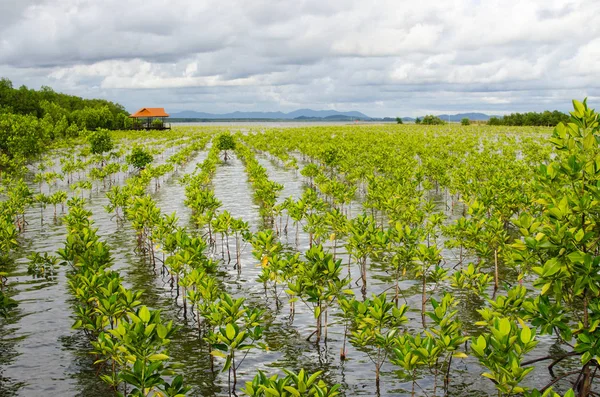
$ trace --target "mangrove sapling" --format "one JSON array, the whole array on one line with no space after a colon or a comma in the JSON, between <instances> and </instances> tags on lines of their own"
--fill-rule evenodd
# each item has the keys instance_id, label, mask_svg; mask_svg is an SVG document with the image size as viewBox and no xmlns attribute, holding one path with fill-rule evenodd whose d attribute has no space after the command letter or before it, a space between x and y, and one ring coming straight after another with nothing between
<instances>
[{"instance_id":1,"label":"mangrove sapling","mask_svg":"<svg viewBox=\"0 0 600 397\"><path fill-rule=\"evenodd\" d=\"M97 356L93 364L101 366L99 372L107 367L109 368L109 373L100 375L100 379L110 386L116 394L117 393L122 382L119 376L119 372L123 370L126 366L127 361L126 354L126 349L122 347L121 343L112 337L107 333L101 332L95 341L93 339L91 342L93 349L91 353Z\"/></svg>"},{"instance_id":2,"label":"mangrove sapling","mask_svg":"<svg viewBox=\"0 0 600 397\"><path fill-rule=\"evenodd\" d=\"M349 253L355 260L359 264L362 283L361 290L363 297L366 296L367 282L367 261L369 256L374 252L375 248L373 241L374 237L379 231L374 217L362 214L350 221L350 225L349 234L347 240L346 247Z\"/></svg>"},{"instance_id":3,"label":"mangrove sapling","mask_svg":"<svg viewBox=\"0 0 600 397\"><path fill-rule=\"evenodd\" d=\"M517 323L507 318L496 317L488 327L489 331L482 334L477 337L473 337L470 345L474 356L478 358L480 363L490 371L482 375L492 380L498 391L498 396L522 393L527 389L520 385L528 373L532 371L535 367L523 367L521 364L523 356L534 348L538 344L535 340L535 328L533 332L522 320L518 321L522 327L518 328Z\"/></svg>"},{"instance_id":4,"label":"mangrove sapling","mask_svg":"<svg viewBox=\"0 0 600 397\"><path fill-rule=\"evenodd\" d=\"M143 147L135 146L131 151L131 153L126 156L126 162L138 170L142 170L145 169L147 165L151 164L154 160L152 155L147 151Z\"/></svg>"},{"instance_id":5,"label":"mangrove sapling","mask_svg":"<svg viewBox=\"0 0 600 397\"><path fill-rule=\"evenodd\" d=\"M445 219L445 215L441 213L431 213L427 211L427 207L433 207L434 204L432 202L428 202L425 206L426 207L426 211L430 215L425 218L424 227L423 227L426 238L427 246L435 245L439 236L441 226Z\"/></svg>"},{"instance_id":6,"label":"mangrove sapling","mask_svg":"<svg viewBox=\"0 0 600 397\"><path fill-rule=\"evenodd\" d=\"M445 293L441 301L438 301L431 297L431 303L434 311L425 313L431 318L434 323L425 333L428 338L432 339L439 350L439 356L433 361L429 360L430 367L434 367L435 382L434 383L434 396L436 391L438 374L440 370L445 373L444 380L444 388L446 395L448 392L450 377L449 377L452 358L464 358L468 356L463 352L459 352L459 348L469 339L462 331L462 325L460 321L455 318L458 312L455 308L457 303L451 294ZM433 356L429 354L429 359Z\"/></svg>"},{"instance_id":7,"label":"mangrove sapling","mask_svg":"<svg viewBox=\"0 0 600 397\"><path fill-rule=\"evenodd\" d=\"M108 179L109 183L109 187L112 187L113 184L117 182L116 177L114 180L113 176L117 174L121 171L121 165L117 163L109 163L104 167L105 169L106 175Z\"/></svg>"},{"instance_id":8,"label":"mangrove sapling","mask_svg":"<svg viewBox=\"0 0 600 397\"><path fill-rule=\"evenodd\" d=\"M83 194L85 190L88 190L90 194L89 194L91 198L92 193L93 185L91 181L86 180L84 181L79 181L70 185L70 189L73 191L80 193L80 198L84 198Z\"/></svg>"},{"instance_id":9,"label":"mangrove sapling","mask_svg":"<svg viewBox=\"0 0 600 397\"><path fill-rule=\"evenodd\" d=\"M391 244L391 257L389 260L393 267L394 271L394 300L398 308L400 304L400 277L405 275L407 271L413 267L415 258L417 254L418 243L421 237L422 229L418 228L411 228L407 225L396 222L395 226L387 230L388 238Z\"/></svg>"},{"instance_id":10,"label":"mangrove sapling","mask_svg":"<svg viewBox=\"0 0 600 397\"><path fill-rule=\"evenodd\" d=\"M215 239L213 238L212 221L216 215L216 211L221 207L221 202L217 199L212 190L195 189L186 194L187 198L185 204L191 207L193 212L192 217L199 228L207 226L208 238L211 246L215 246Z\"/></svg>"},{"instance_id":11,"label":"mangrove sapling","mask_svg":"<svg viewBox=\"0 0 600 397\"><path fill-rule=\"evenodd\" d=\"M478 325L491 325L496 317L505 317L512 321L516 321L529 319L533 303L531 298L527 297L528 293L526 288L521 285L517 285L506 292L506 296L502 295L498 296L494 299L487 299L490 306L476 310L484 320L476 323Z\"/></svg>"},{"instance_id":12,"label":"mangrove sapling","mask_svg":"<svg viewBox=\"0 0 600 397\"><path fill-rule=\"evenodd\" d=\"M245 395L251 397L269 397L273 396L284 397L311 396L326 397L334 397L339 395L340 384L336 384L330 387L320 378L322 371L316 372L312 375L301 369L297 374L284 368L285 377L281 378L276 374L268 378L260 369L251 382L246 382L245 388L240 389Z\"/></svg>"},{"instance_id":13,"label":"mangrove sapling","mask_svg":"<svg viewBox=\"0 0 600 397\"><path fill-rule=\"evenodd\" d=\"M308 163L300 172L300 174L306 178L308 178L309 185L311 189L314 189L313 179L320 174L320 171L319 166L313 163Z\"/></svg>"},{"instance_id":14,"label":"mangrove sapling","mask_svg":"<svg viewBox=\"0 0 600 397\"><path fill-rule=\"evenodd\" d=\"M379 395L379 382L381 369L385 362L389 353L395 342L395 336L401 326L409 320L405 315L408 309L406 305L398 307L392 302L388 301L385 293L378 296L373 295L371 299L366 299L362 302L352 299L340 299L340 306L352 322L352 329L350 341L355 347L363 349L375 366L376 387Z\"/></svg>"},{"instance_id":15,"label":"mangrove sapling","mask_svg":"<svg viewBox=\"0 0 600 397\"><path fill-rule=\"evenodd\" d=\"M304 226L303 230L309 234L309 248L312 248L313 244L321 244L321 239L327 235L327 229L325 221L326 214L314 213L306 215L306 223Z\"/></svg>"},{"instance_id":16,"label":"mangrove sapling","mask_svg":"<svg viewBox=\"0 0 600 397\"><path fill-rule=\"evenodd\" d=\"M185 276L186 281L190 286L187 292L187 299L191 302L192 309L195 313L199 336L201 337L203 324L202 318L209 316L211 305L216 301L220 294L217 280L211 275L206 273L204 269L195 268Z\"/></svg>"},{"instance_id":17,"label":"mangrove sapling","mask_svg":"<svg viewBox=\"0 0 600 397\"><path fill-rule=\"evenodd\" d=\"M174 374L166 353L166 346L175 329L171 323L162 323L159 311L151 311L139 301L142 291L132 292L123 287L118 273L107 269L111 264L110 252L97 236L91 220L91 213L83 208L84 200L73 198L69 200L70 211L65 217L69 233L63 249L58 250L59 256L72 267L69 277L69 289L77 300L75 329L83 329L88 336L97 340L93 345L94 351L99 357L97 363L103 365L110 364L111 370L110 375L102 376L103 380L116 389L123 384L123 395L132 396L148 396L162 393L167 384L163 376ZM177 388L185 393L186 388ZM128 385L134 388L128 392Z\"/></svg>"},{"instance_id":18,"label":"mangrove sapling","mask_svg":"<svg viewBox=\"0 0 600 397\"><path fill-rule=\"evenodd\" d=\"M164 266L166 260L165 258L165 254L172 255L179 245L180 242L186 237L184 232L182 232L178 225L178 219L176 213L174 212L170 215L166 214L162 215L153 231L153 239L159 242L158 250L159 249L163 252L162 262Z\"/></svg>"},{"instance_id":19,"label":"mangrove sapling","mask_svg":"<svg viewBox=\"0 0 600 397\"><path fill-rule=\"evenodd\" d=\"M64 205L68 197L66 192L61 190L59 190L54 193L48 197L48 202L53 205L54 209L54 218L56 221L57 215L57 205L61 203L62 211L63 213L64 211Z\"/></svg>"},{"instance_id":20,"label":"mangrove sapling","mask_svg":"<svg viewBox=\"0 0 600 397\"><path fill-rule=\"evenodd\" d=\"M233 137L230 133L225 133L220 135L216 139L216 145L219 150L224 152L224 156L223 160L228 162L228 151L232 149L232 151L236 149L236 143Z\"/></svg>"},{"instance_id":21,"label":"mangrove sapling","mask_svg":"<svg viewBox=\"0 0 600 397\"><path fill-rule=\"evenodd\" d=\"M330 235L329 239L332 241L333 249L333 256L336 260L336 252L338 241L344 239L348 235L349 229L349 220L343 212L337 209L333 209L325 214L325 218L324 220L326 225L329 229ZM349 270L349 276L350 274L350 268Z\"/></svg>"},{"instance_id":22,"label":"mangrove sapling","mask_svg":"<svg viewBox=\"0 0 600 397\"><path fill-rule=\"evenodd\" d=\"M409 334L401 334L392 340L393 354L391 361L394 365L401 367L411 378L412 382L411 397L415 396L416 376L417 378L416 372L419 367L425 365L424 359L422 358L423 354L419 355L417 353L417 349L423 349L426 356L431 356L431 339L428 339L424 344L420 335L413 336ZM423 345L427 345L430 349L423 348Z\"/></svg>"},{"instance_id":23,"label":"mangrove sapling","mask_svg":"<svg viewBox=\"0 0 600 397\"><path fill-rule=\"evenodd\" d=\"M228 264L231 260L231 257L229 243L229 235L231 231L232 227L232 223L233 219L228 211L224 211L212 220L212 228L215 234L218 233L221 235L221 254L224 261L225 255L224 250L224 246L226 246L227 252Z\"/></svg>"},{"instance_id":24,"label":"mangrove sapling","mask_svg":"<svg viewBox=\"0 0 600 397\"><path fill-rule=\"evenodd\" d=\"M109 204L104 207L107 213L112 214L114 211L117 222L123 220L123 215L127 206L129 199L129 193L126 188L119 186L113 186L106 194L109 201Z\"/></svg>"},{"instance_id":25,"label":"mangrove sapling","mask_svg":"<svg viewBox=\"0 0 600 397\"><path fill-rule=\"evenodd\" d=\"M4 218L21 232L24 230L27 223L25 219L25 209L34 203L34 199L33 192L21 178L14 180L6 180L3 182L7 184L7 190L4 192L8 199L0 204L0 210ZM6 232L10 235L10 231L12 227L8 227L4 225L0 229ZM0 245L0 255L5 252Z\"/></svg>"},{"instance_id":26,"label":"mangrove sapling","mask_svg":"<svg viewBox=\"0 0 600 397\"><path fill-rule=\"evenodd\" d=\"M236 263L235 267L238 271L238 273L241 272L241 259L240 261L241 253L241 241L242 237L249 232L249 224L241 219L237 219L233 218L231 224L231 230L234 234L236 247Z\"/></svg>"},{"instance_id":27,"label":"mangrove sapling","mask_svg":"<svg viewBox=\"0 0 600 397\"><path fill-rule=\"evenodd\" d=\"M41 223L43 224L44 217L43 215L47 205L50 204L50 196L43 193L39 193L34 196L35 203L36 201L40 206L40 213Z\"/></svg>"},{"instance_id":28,"label":"mangrove sapling","mask_svg":"<svg viewBox=\"0 0 600 397\"><path fill-rule=\"evenodd\" d=\"M112 139L109 131L105 129L99 129L96 131L91 133L88 137L89 144L89 148L92 154L99 155L101 156L102 166L104 165L105 161L103 154L111 151L114 147L114 143Z\"/></svg>"},{"instance_id":29,"label":"mangrove sapling","mask_svg":"<svg viewBox=\"0 0 600 397\"><path fill-rule=\"evenodd\" d=\"M222 294L219 300L211 304L207 318L212 328L205 339L212 347L211 356L220 357L225 359L222 372L228 371L229 379L230 395L235 393L237 381L237 371L245 359L250 349L258 347L265 348L267 347L258 341L262 339L264 310L252 309L244 304L246 298L233 299L227 294ZM243 354L242 356L236 362L236 353ZM230 382L233 375L233 383Z\"/></svg>"},{"instance_id":30,"label":"mangrove sapling","mask_svg":"<svg viewBox=\"0 0 600 397\"><path fill-rule=\"evenodd\" d=\"M301 199L296 202L290 197L289 199L286 199L285 203L288 214L292 219L295 226L295 237L296 247L299 243L299 229L301 222L307 215L307 208L304 201Z\"/></svg>"},{"instance_id":31,"label":"mangrove sapling","mask_svg":"<svg viewBox=\"0 0 600 397\"><path fill-rule=\"evenodd\" d=\"M426 319L426 304L428 299L427 296L427 282L430 276L441 274L441 278L445 276L445 271L438 266L442 259L441 254L441 250L436 247L435 245L431 246L420 244L417 249L415 258L420 265L417 268L415 276L421 279L421 284L422 288L421 293L421 312L422 324L424 328L427 328Z\"/></svg>"},{"instance_id":32,"label":"mangrove sapling","mask_svg":"<svg viewBox=\"0 0 600 397\"><path fill-rule=\"evenodd\" d=\"M264 231L260 231L251 235L250 243L253 247L252 254L259 262L260 266L264 268L268 266L274 256L282 252L283 246L277 239L275 233L270 229ZM263 280L265 294L267 290L267 280Z\"/></svg>"},{"instance_id":33,"label":"mangrove sapling","mask_svg":"<svg viewBox=\"0 0 600 397\"><path fill-rule=\"evenodd\" d=\"M148 396L164 390L165 381L163 377L172 373L171 368L168 363L169 357L166 353L166 347L176 329L171 322L162 323L159 311L151 311L145 306L141 306L135 313L131 312L127 314L130 321L123 321L113 330L108 331L112 337L121 343L126 349L128 353L128 364L119 374L119 379L132 387L128 396Z\"/></svg>"},{"instance_id":34,"label":"mangrove sapling","mask_svg":"<svg viewBox=\"0 0 600 397\"><path fill-rule=\"evenodd\" d=\"M187 273L193 269L200 268L207 271L212 271L213 263L205 256L204 252L207 246L205 241L202 238L189 236L185 231L178 231L173 234L173 241L176 242L176 248L172 253L165 261L165 265L171 278L171 287L176 287L176 299L179 299L179 292L180 280ZM184 310L186 301L185 298L186 295L184 290Z\"/></svg>"},{"instance_id":35,"label":"mangrove sapling","mask_svg":"<svg viewBox=\"0 0 600 397\"><path fill-rule=\"evenodd\" d=\"M130 207L127 212L127 216L131 223L132 227L136 230L137 238L137 249L146 257L148 257L150 263L154 268L155 264L155 250L153 236L153 231L161 219L161 214L160 210L156 205L153 199L148 195L140 197L134 197Z\"/></svg>"},{"instance_id":36,"label":"mangrove sapling","mask_svg":"<svg viewBox=\"0 0 600 397\"><path fill-rule=\"evenodd\" d=\"M18 241L19 231L15 225L12 216L6 216L11 214L8 209L0 218L0 261L2 261L8 257L9 253L19 245ZM0 282L0 287L2 287L4 283Z\"/></svg>"},{"instance_id":37,"label":"mangrove sapling","mask_svg":"<svg viewBox=\"0 0 600 397\"><path fill-rule=\"evenodd\" d=\"M316 344L320 343L321 338L322 328L325 328L325 342L327 338L328 316L328 310L342 293L353 294L351 290L346 289L348 280L344 278L340 278L342 267L341 260L334 260L333 255L325 251L320 244L308 250L305 254L306 262L302 262L294 263L295 273L292 278L288 283L288 288L287 293L295 298L299 299L309 307L313 313L316 320L316 330L307 338L308 340L314 335L316 335Z\"/></svg>"},{"instance_id":38,"label":"mangrove sapling","mask_svg":"<svg viewBox=\"0 0 600 397\"><path fill-rule=\"evenodd\" d=\"M486 219L484 223L484 232L479 236L482 240L482 245L487 248L478 250L483 254L489 250L493 251L494 275L494 290L497 291L499 287L499 256L508 240L508 235L501 220L493 216L492 218Z\"/></svg>"},{"instance_id":39,"label":"mangrove sapling","mask_svg":"<svg viewBox=\"0 0 600 397\"><path fill-rule=\"evenodd\" d=\"M262 264L262 269L257 281L262 282L266 287L269 283L272 285L277 311L280 307L280 301L279 297L280 293L277 288L279 284L282 284L297 272L298 266L300 263L299 259L300 253L293 254L289 253L285 254L278 254L276 253L271 256L266 264ZM291 313L293 317L293 303L292 301Z\"/></svg>"},{"instance_id":40,"label":"mangrove sapling","mask_svg":"<svg viewBox=\"0 0 600 397\"><path fill-rule=\"evenodd\" d=\"M470 263L464 268L454 273L451 277L451 286L461 290L465 290L482 297L487 297L487 289L493 280L493 276L482 272L480 268L481 263L477 265Z\"/></svg>"}]
</instances>

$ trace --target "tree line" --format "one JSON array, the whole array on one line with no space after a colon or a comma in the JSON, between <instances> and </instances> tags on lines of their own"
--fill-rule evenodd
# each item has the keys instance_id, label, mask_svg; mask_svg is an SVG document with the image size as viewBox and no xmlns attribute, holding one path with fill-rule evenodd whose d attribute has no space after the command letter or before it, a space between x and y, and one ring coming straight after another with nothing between
<instances>
[{"instance_id":1,"label":"tree line","mask_svg":"<svg viewBox=\"0 0 600 397\"><path fill-rule=\"evenodd\" d=\"M55 92L52 88L45 86L38 90L28 88L24 85L15 89L10 79L2 78L0 82L0 155L6 159L11 159L15 157L30 157L41 152L44 145L56 138L76 137L87 131L93 131L99 129L127 129L131 127L131 120L128 113L122 105L100 99L85 99L80 97Z\"/></svg>"},{"instance_id":2,"label":"tree line","mask_svg":"<svg viewBox=\"0 0 600 397\"><path fill-rule=\"evenodd\" d=\"M555 126L562 122L563 123L568 123L570 115L559 111L555 110L553 111L518 113L513 113L501 117L493 116L487 122L488 125L518 126ZM427 115L421 118L417 117L415 120L415 124L438 125L446 124L446 121L437 116L431 115ZM472 121L467 118L464 118L460 121L462 125L470 125ZM396 120L398 124L403 124L403 120L398 116Z\"/></svg>"},{"instance_id":3,"label":"tree line","mask_svg":"<svg viewBox=\"0 0 600 397\"><path fill-rule=\"evenodd\" d=\"M556 110L552 111L519 113L513 113L500 117L491 117L488 122L488 125L522 126L555 126L562 122L563 123L568 123L569 119L569 115Z\"/></svg>"}]
</instances>

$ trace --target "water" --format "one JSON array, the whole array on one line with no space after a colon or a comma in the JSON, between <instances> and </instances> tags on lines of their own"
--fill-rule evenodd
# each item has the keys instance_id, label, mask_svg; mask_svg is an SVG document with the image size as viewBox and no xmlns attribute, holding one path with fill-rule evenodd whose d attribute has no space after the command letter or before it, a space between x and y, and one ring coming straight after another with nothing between
<instances>
[{"instance_id":1,"label":"water","mask_svg":"<svg viewBox=\"0 0 600 397\"><path fill-rule=\"evenodd\" d=\"M0 321L0 396L105 396L111 393L95 374L94 359L89 354L89 343L83 334L72 330L72 304L64 268L59 268L56 276L50 279L36 278L28 274L26 256L33 252L53 253L63 245L66 232L60 221L53 220L53 209L51 205L43 211L38 207L29 208L26 215L29 224L22 237L21 246L10 269L10 293L20 304L8 321ZM238 373L238 388L253 377L258 369L271 373L286 368L293 370L324 371L324 379L330 384L341 383L344 396L375 396L374 366L366 355L348 344L348 360L342 362L339 356L343 340L343 329L337 309L329 313L328 341L318 346L306 339L314 330L315 322L312 312L300 303L296 304L296 314L291 322L286 297L278 310L272 293L265 295L261 283L255 282L260 270L251 254L251 246L245 245L242 254L242 272L233 269L233 262L220 265L218 277L224 290L237 297L246 296L248 304L267 309L269 324L264 336L270 351L251 350ZM183 372L186 383L192 386L190 396L224 396L228 394L226 374L211 371L207 346L199 339L197 330L190 316L184 318L181 298L177 298L166 277L157 272L134 253L135 233L127 223L117 223L103 208L108 202L102 187L98 192L94 187L88 203L100 235L111 247L115 269L120 271L128 288L144 291L143 302L151 307L161 309L165 318L172 319L181 327L170 347L172 359L183 364ZM263 226L242 162L233 155L228 162L218 167L213 182L216 197L223 203L221 209L247 221L254 232ZM177 181L180 176L193 171L195 166L206 158L206 152L200 152L182 169L161 181L161 188L152 195L165 215L176 211L181 226L190 226L190 211L184 204L184 188ZM459 396L467 392L473 396L496 394L492 384L480 375L484 370L472 357L465 359L455 359L452 365L450 395ZM279 167L265 156L258 154L258 160L267 170L270 178L284 185L280 200L290 196L297 198L301 196L304 183L299 173ZM410 393L413 382L388 361L383 367L381 377L381 396L395 396ZM410 307L408 329L420 331L420 283L414 280L402 280L401 285L406 302ZM480 318L475 310L485 304L481 298L460 295L459 315L469 333L478 331L473 323ZM391 277L380 264L371 264L368 274L368 294L384 292L392 285ZM289 234L282 237L282 242L292 249L307 251L309 242L307 234L301 231L297 239L290 220ZM529 358L560 353L551 338L544 337ZM543 366L536 369L528 378L528 386L541 387L551 380ZM424 370L419 375L419 385L430 395L433 388L433 376ZM461 216L461 209L446 211L451 220ZM160 163L177 149L171 147L156 161ZM444 256L455 261L456 253L444 251ZM346 261L348 256L341 247L337 254ZM59 181L55 188L67 189L65 181ZM356 265L351 265L354 278L359 274ZM121 185L127 175L119 175L117 183ZM358 213L360 204L353 204L353 212ZM360 297L360 290L352 283L355 293ZM442 204L446 198L439 195L436 199ZM449 287L443 284L436 295ZM425 395L418 387L417 395Z\"/></svg>"}]
</instances>

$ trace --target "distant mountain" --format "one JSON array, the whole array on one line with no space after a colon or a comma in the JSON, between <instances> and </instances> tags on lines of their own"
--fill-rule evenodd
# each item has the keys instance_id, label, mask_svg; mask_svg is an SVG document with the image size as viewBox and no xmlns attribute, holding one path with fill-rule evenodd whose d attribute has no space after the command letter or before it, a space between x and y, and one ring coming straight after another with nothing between
<instances>
[{"instance_id":1,"label":"distant mountain","mask_svg":"<svg viewBox=\"0 0 600 397\"><path fill-rule=\"evenodd\" d=\"M336 115L332 115L324 117L316 117L300 116L293 119L293 120L298 121L353 121L358 119L363 120L374 120L369 118L366 119L353 116L349 116L340 114Z\"/></svg>"},{"instance_id":2,"label":"distant mountain","mask_svg":"<svg viewBox=\"0 0 600 397\"><path fill-rule=\"evenodd\" d=\"M171 113L171 118L184 119L247 119L267 119L290 120L315 119L329 119L329 117L345 117L351 119L371 120L370 117L360 112L355 111L345 112L341 112L333 110L322 110L301 109L288 113L278 112L242 112L238 111L224 114L217 114L192 111L186 111Z\"/></svg>"},{"instance_id":3,"label":"distant mountain","mask_svg":"<svg viewBox=\"0 0 600 397\"><path fill-rule=\"evenodd\" d=\"M184 111L171 113L171 118L182 121L189 120L205 121L210 120L258 120L265 121L272 120L317 121L352 121L356 120L382 122L391 122L396 120L396 117L372 118L358 111L341 112L334 110L322 110L300 109L288 113L280 112L244 112L238 111L222 114L218 114L193 111ZM472 121L488 121L492 116L485 114L472 112L470 113L462 113L451 115L446 114L438 115L443 121L459 122L464 118L468 118ZM416 118L410 117L402 117L403 122L414 122ZM418 116L422 119L424 116Z\"/></svg>"}]
</instances>

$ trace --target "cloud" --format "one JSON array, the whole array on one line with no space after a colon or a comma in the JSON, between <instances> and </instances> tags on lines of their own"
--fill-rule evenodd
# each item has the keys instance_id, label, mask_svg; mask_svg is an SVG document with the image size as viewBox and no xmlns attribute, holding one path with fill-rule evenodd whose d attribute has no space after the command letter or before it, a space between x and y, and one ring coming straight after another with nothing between
<instances>
[{"instance_id":1,"label":"cloud","mask_svg":"<svg viewBox=\"0 0 600 397\"><path fill-rule=\"evenodd\" d=\"M589 22L590 16L600 13L600 2L578 1L461 0L437 1L379 0L372 2L353 0L246 1L240 0L165 1L161 0L0 0L0 74L13 80L15 84L46 85L77 95L108 98L124 104L129 110L151 105L166 106L170 111L190 109L212 112L239 110L293 110L298 107L357 110L376 116L415 115L423 111L441 112L478 110L497 112L569 108L571 98L600 96L597 77L600 73L600 26Z\"/></svg>"}]
</instances>

